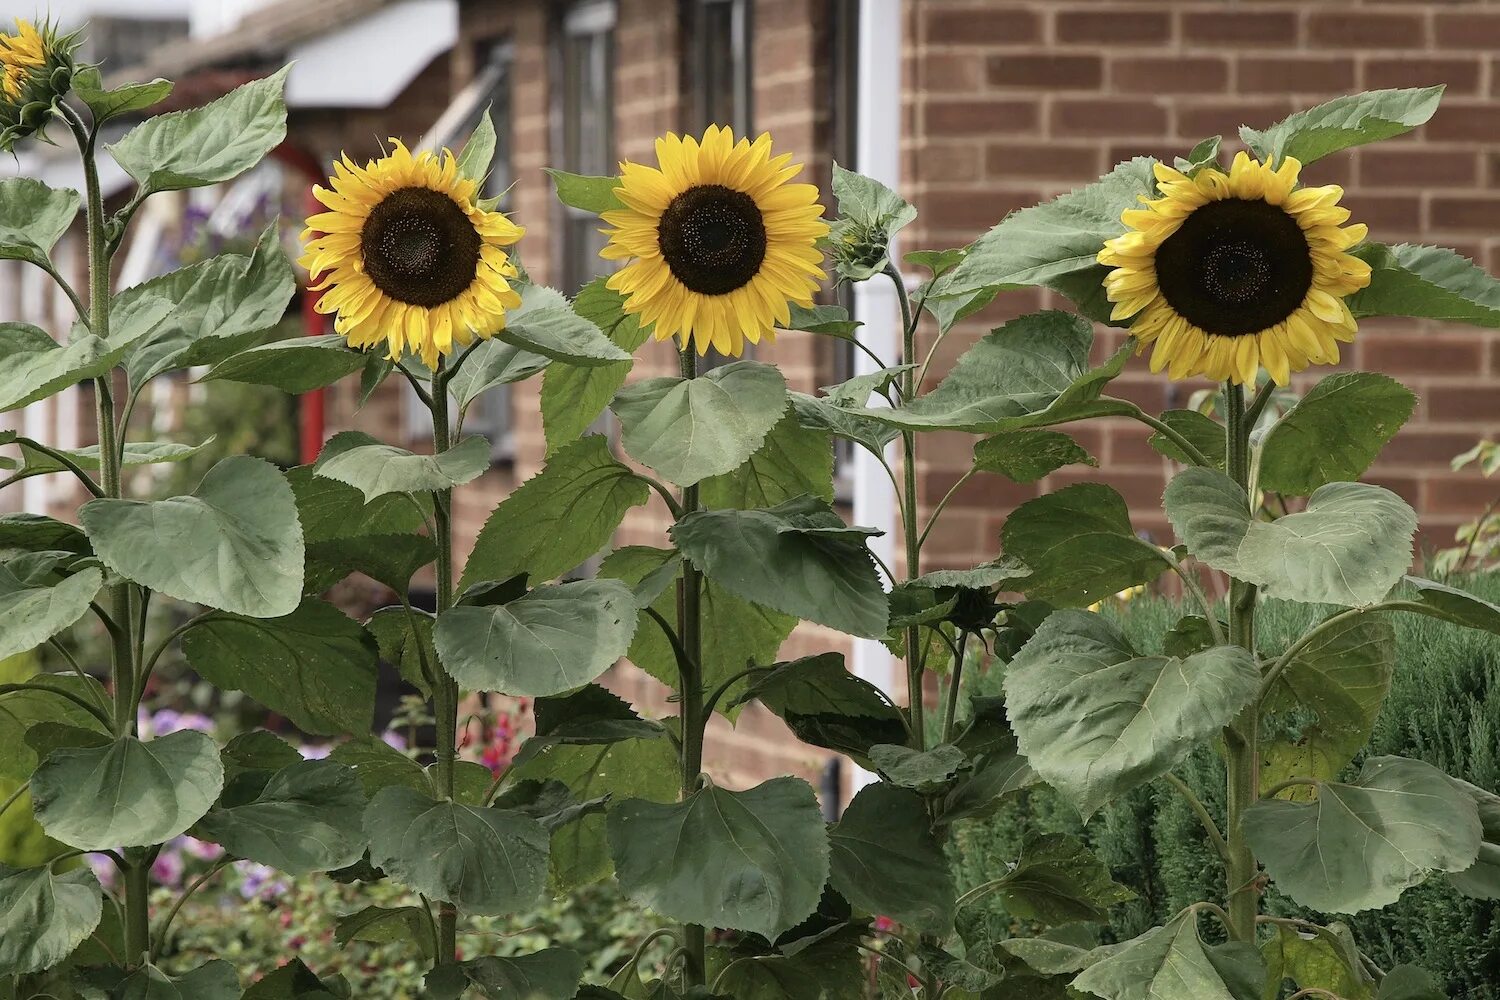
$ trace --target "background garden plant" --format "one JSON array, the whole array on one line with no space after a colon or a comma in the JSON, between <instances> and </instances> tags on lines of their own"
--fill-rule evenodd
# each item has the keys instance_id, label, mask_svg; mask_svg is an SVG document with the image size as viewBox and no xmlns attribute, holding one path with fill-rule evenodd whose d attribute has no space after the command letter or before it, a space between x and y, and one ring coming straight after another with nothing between
<instances>
[{"instance_id":1,"label":"background garden plant","mask_svg":"<svg viewBox=\"0 0 1500 1000\"><path fill-rule=\"evenodd\" d=\"M1356 481L1413 409L1413 395L1380 374L1334 373L1291 406L1278 387L1307 365L1333 363L1363 316L1398 315L1500 326L1494 280L1449 250L1370 243L1327 188L1299 187L1325 155L1410 131L1434 112L1437 89L1357 94L1240 135L1251 156L1224 164L1216 136L1169 167L1141 158L1058 200L1013 214L970 247L905 254L924 280L909 282L890 245L916 210L877 181L835 168L831 224L766 139L665 137L655 168L627 164L619 178L553 173L563 202L601 215L623 269L568 298L526 280L521 230L476 195L495 148L487 118L457 155L392 146L376 164L339 163L304 255L339 333L258 343L282 317L294 280L273 228L249 254L223 254L130 289L111 288L109 262L139 205L154 193L221 182L253 166L284 134L281 73L197 110L149 118L111 148L140 187L121 212L105 216L94 166L99 124L165 97L165 80L107 91L50 28L6 64L6 146L60 123L84 157L83 196L22 178L0 182L0 253L44 268L78 307L79 325L65 346L38 329L6 323L0 407L16 410L81 381L93 382L100 445L70 452L6 431L24 463L7 479L70 474L91 494L74 524L27 513L0 517L0 660L49 643L70 669L0 683L6 811L28 812L51 842L24 865L0 867L0 968L11 996L347 997L348 984L294 961L250 985L223 959L165 971L156 963L199 889L235 860L372 888L335 935L404 949L430 997L795 998L1071 996L1420 998L1441 995L1422 969L1381 966L1334 915L1380 908L1430 878L1482 899L1500 895L1500 798L1414 758L1361 755L1398 667L1392 613L1500 634L1500 606L1409 574L1415 515L1394 493ZM222 459L188 495L162 499L126 495L122 467L189 457L195 446L127 440L133 402L154 376L200 365L204 382L244 382L300 393L357 375L366 396L392 375L406 381L432 417L432 454L416 454L358 433L334 436L315 463L285 471L243 455ZM1131 895L1079 835L1053 831L1024 839L1010 869L958 894L951 840L1043 783L1084 817L1152 782L1179 795L1222 867L1219 890L1109 944L1090 928ZM1163 501L1181 545L1166 550L1136 537L1119 494L1099 482L1073 486L1017 508L990 556L972 569L925 571L921 548L946 503L921 516L914 481L926 433L977 435L973 471L1027 482L1092 457L1056 426L1120 416L1150 425L1153 446L1181 466ZM859 324L811 298L823 252L841 281L892 280L902 305L902 355L817 396L792 392L771 363L740 360L699 374L699 345L733 355L778 328L853 339ZM807 743L843 754L877 775L829 826L808 784L784 776L735 792L701 774L706 722L757 700ZM459 929L515 916L608 878L673 927L648 936L604 985L582 985L597 961L552 941L459 954ZM463 568L452 557L451 494L481 474L490 449L463 425L472 402L493 386L540 376L548 464L496 508ZM139 705L152 670L176 647L209 683L246 694L337 747L322 760L263 730L219 744L204 731L142 732ZM887 469L898 500L903 565L884 567L832 505L832 438L864 447ZM457 756L467 691L534 698L535 732L502 774ZM904 664L905 690L885 692L849 674L837 652L776 661L798 620L887 643ZM1107 392L1135 348L1150 340L1162 377L1208 373L1224 384L1203 406L1152 414ZM928 369L956 320L1024 285L1050 288L1078 310L1029 313L984 337L934 386ZM404 752L369 734L380 657L432 701L435 745ZM1171 573L1188 602L1147 655L1094 605ZM223 851L164 908L150 909L152 868L183 833ZM650 720L597 682L623 655L673 688L676 717ZM614 550L590 579L568 577L609 544L628 509L659 501L672 518L665 545ZM358 623L318 596L356 570L391 588L399 601ZM73 290L47 255L84 206L90 287ZM679 340L680 376L627 382L635 353L652 336ZM111 636L105 683L59 637L89 615ZM1287 635L1259 631L1255 611L1268 598L1316 608L1316 623ZM413 607L411 581L430 566L438 587L434 614ZM165 600L201 608L169 631L147 625ZM1223 758L1223 799L1205 794L1202 760ZM1139 334L1096 352L1095 321ZM607 409L619 423L620 452L592 428ZM996 935L994 897L1023 933ZM84 854L118 871L107 895ZM1001 680L966 700L986 662ZM1267 890L1307 909L1264 911ZM925 356L915 351L922 322L937 330Z\"/></svg>"}]
</instances>

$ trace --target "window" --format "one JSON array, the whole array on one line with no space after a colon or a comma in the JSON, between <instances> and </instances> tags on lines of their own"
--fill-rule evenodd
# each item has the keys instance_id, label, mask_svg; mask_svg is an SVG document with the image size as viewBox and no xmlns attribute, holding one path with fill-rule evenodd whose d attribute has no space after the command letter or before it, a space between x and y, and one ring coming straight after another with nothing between
<instances>
[{"instance_id":1,"label":"window","mask_svg":"<svg viewBox=\"0 0 1500 1000\"><path fill-rule=\"evenodd\" d=\"M833 0L830 37L830 107L832 112L830 141L834 160L847 169L857 169L858 71L859 0ZM830 384L843 382L855 374L857 349L852 342L829 337L826 341L832 353L829 366ZM849 496L852 486L849 481L854 449L853 442L835 437L835 483L839 497ZM853 287L847 283L839 283L835 289L835 301L853 313Z\"/></svg>"},{"instance_id":2,"label":"window","mask_svg":"<svg viewBox=\"0 0 1500 1000\"><path fill-rule=\"evenodd\" d=\"M729 126L739 137L752 131L752 88L751 0L685 0L683 11L684 36L686 40L683 64L689 112L692 117L686 130L698 135L711 125ZM711 348L699 361L699 370L707 370L735 360ZM756 346L746 343L744 356L753 358Z\"/></svg>"},{"instance_id":3,"label":"window","mask_svg":"<svg viewBox=\"0 0 1500 1000\"><path fill-rule=\"evenodd\" d=\"M612 76L613 72L613 33L616 17L615 3L595 0L576 4L563 16L557 40L558 103L555 107L554 124L561 146L561 167L567 171L588 175L610 175L616 172L613 142ZM571 295L602 271L604 262L597 256L605 243L596 215L567 206L561 206L561 238L559 242L558 279L560 288Z\"/></svg>"}]
</instances>

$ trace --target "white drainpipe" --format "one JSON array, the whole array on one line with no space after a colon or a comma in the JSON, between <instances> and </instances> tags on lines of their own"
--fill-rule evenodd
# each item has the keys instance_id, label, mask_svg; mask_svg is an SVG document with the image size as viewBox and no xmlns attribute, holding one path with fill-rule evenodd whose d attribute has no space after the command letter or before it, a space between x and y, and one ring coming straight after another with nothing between
<instances>
[{"instance_id":1,"label":"white drainpipe","mask_svg":"<svg viewBox=\"0 0 1500 1000\"><path fill-rule=\"evenodd\" d=\"M893 0L862 0L859 18L856 169L895 190L900 190L900 129L902 45L902 4ZM853 519L856 524L885 528L887 534L871 540L870 545L889 566L897 566L898 509L890 481L874 457L858 447L853 452ZM875 354L893 364L900 362L899 302L891 282L878 278L855 285L855 317L864 323L858 336ZM877 640L855 639L851 669L858 676L893 694L900 690L891 653ZM863 352L855 352L855 373L872 372L875 363ZM851 782L854 790L874 780L870 772L854 767ZM893 243L890 256L899 262L899 253ZM886 460L895 461L895 449L890 448ZM872 406L881 401L872 396Z\"/></svg>"}]
</instances>

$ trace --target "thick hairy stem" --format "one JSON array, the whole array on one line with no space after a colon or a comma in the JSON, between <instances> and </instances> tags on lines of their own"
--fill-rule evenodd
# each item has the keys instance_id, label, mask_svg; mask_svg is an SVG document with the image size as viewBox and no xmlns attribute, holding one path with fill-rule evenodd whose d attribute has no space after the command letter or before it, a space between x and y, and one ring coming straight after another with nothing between
<instances>
[{"instance_id":1,"label":"thick hairy stem","mask_svg":"<svg viewBox=\"0 0 1500 1000\"><path fill-rule=\"evenodd\" d=\"M455 794L459 690L457 684L443 669L434 669L435 758L440 793L451 800ZM448 489L434 492L434 539L437 555L435 570L435 611L440 614L452 606L453 597L452 490ZM451 373L444 370L441 360L433 375L428 400L432 417L434 455L449 450L451 433L447 381ZM439 953L434 957L437 963L451 962L457 954L457 910L452 902L442 902L439 908L438 919Z\"/></svg>"},{"instance_id":2,"label":"thick hairy stem","mask_svg":"<svg viewBox=\"0 0 1500 1000\"><path fill-rule=\"evenodd\" d=\"M924 535L918 523L916 475L916 444L914 432L904 431L901 436L903 473L900 505L906 561L906 579L912 579L920 575L920 547ZM914 748L922 751L926 748L920 627L912 626L906 630L905 639L909 727ZM915 353L915 324L910 302L903 278L893 264L887 264L885 272L895 286L901 312L903 337L901 359L902 364L912 363ZM908 402L915 397L917 386L916 373L908 368L899 375L902 398Z\"/></svg>"},{"instance_id":3,"label":"thick hairy stem","mask_svg":"<svg viewBox=\"0 0 1500 1000\"><path fill-rule=\"evenodd\" d=\"M685 799L697 790L703 765L703 748L707 723L701 667L701 575L690 561L684 560L682 576L678 586L678 636L685 655L681 663L680 711L682 740L681 754L682 772L681 795ZM702 926L684 925L680 939L686 956L685 970L688 986L706 985L706 930ZM697 377L697 358L690 343L684 345L680 353L680 370L683 378L690 379ZM699 509L699 491L697 485L683 488L679 507L684 517Z\"/></svg>"},{"instance_id":4,"label":"thick hairy stem","mask_svg":"<svg viewBox=\"0 0 1500 1000\"><path fill-rule=\"evenodd\" d=\"M1226 880L1230 933L1233 939L1254 942L1258 900L1258 864L1242 830L1242 816L1259 798L1258 698L1224 731L1227 759L1228 858ZM1251 427L1247 417L1243 386L1228 383L1225 388L1227 400L1226 437L1228 472L1237 483L1249 488L1249 435ZM1229 607L1230 621L1230 642L1255 654L1255 587L1241 581L1231 580Z\"/></svg>"}]
</instances>

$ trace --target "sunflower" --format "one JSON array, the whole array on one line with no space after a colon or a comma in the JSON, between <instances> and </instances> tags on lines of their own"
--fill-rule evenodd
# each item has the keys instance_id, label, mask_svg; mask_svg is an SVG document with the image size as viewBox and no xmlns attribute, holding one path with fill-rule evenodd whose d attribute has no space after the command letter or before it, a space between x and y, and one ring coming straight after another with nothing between
<instances>
[{"instance_id":1,"label":"sunflower","mask_svg":"<svg viewBox=\"0 0 1500 1000\"><path fill-rule=\"evenodd\" d=\"M50 24L44 22L40 27L27 20L17 18L15 34L0 33L0 150L9 150L19 141L43 129L60 101L70 89L74 67L73 55L77 45L77 34L59 36Z\"/></svg>"},{"instance_id":2,"label":"sunflower","mask_svg":"<svg viewBox=\"0 0 1500 1000\"><path fill-rule=\"evenodd\" d=\"M602 213L609 241L600 256L629 262L611 276L607 286L626 295L625 309L653 325L656 339L677 338L685 351L690 345L702 356L712 347L723 355L740 356L746 341L774 340L775 325L789 323L791 302L806 307L824 274L817 242L828 233L815 185L787 183L802 169L800 163L787 166L792 154L771 155L771 136L735 141L729 129L710 125L701 140L669 134L656 140L657 167L625 162L616 192L623 208Z\"/></svg>"},{"instance_id":3,"label":"sunflower","mask_svg":"<svg viewBox=\"0 0 1500 1000\"><path fill-rule=\"evenodd\" d=\"M1366 225L1343 226L1351 213L1337 204L1344 191L1337 185L1296 189L1301 163L1288 156L1276 170L1240 152L1227 173L1210 165L1191 177L1159 162L1154 167L1161 197L1122 214L1128 232L1106 243L1098 262L1114 267L1104 282L1116 320L1135 316L1131 329L1143 348L1154 343L1150 366L1154 373L1166 368L1173 380L1201 374L1217 380L1252 385L1261 366L1277 384L1286 385L1292 372L1339 361L1339 343L1353 341L1357 326L1344 298L1369 284L1370 265L1346 252L1366 237Z\"/></svg>"},{"instance_id":4,"label":"sunflower","mask_svg":"<svg viewBox=\"0 0 1500 1000\"><path fill-rule=\"evenodd\" d=\"M353 347L366 348L385 342L393 361L409 350L430 366L477 337L486 338L505 327L505 311L520 305L520 296L509 283L519 272L504 248L515 244L525 232L501 213L483 210L476 202L477 182L461 175L452 152L413 154L397 139L392 152L360 169L346 156L335 164L330 189L314 187L314 194L330 211L308 217L304 240L316 233L299 262L315 277L324 275L313 291L327 291L317 302L318 312L336 312L335 328Z\"/></svg>"}]
</instances>

